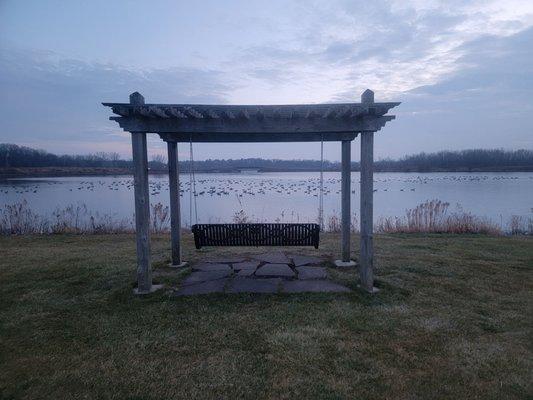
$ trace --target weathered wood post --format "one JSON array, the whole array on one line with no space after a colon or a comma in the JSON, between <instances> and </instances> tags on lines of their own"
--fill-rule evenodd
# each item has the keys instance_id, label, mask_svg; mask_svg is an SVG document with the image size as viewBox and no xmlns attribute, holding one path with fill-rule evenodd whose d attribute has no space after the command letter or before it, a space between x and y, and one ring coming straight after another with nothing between
<instances>
[{"instance_id":1,"label":"weathered wood post","mask_svg":"<svg viewBox=\"0 0 533 400\"><path fill-rule=\"evenodd\" d=\"M150 254L150 218L149 197L148 174L147 141L146 132L131 132L132 138L132 146L134 173L134 186L135 208L137 255L137 279L138 285L134 292L137 294L145 294L160 288L152 285L152 276ZM130 104L139 105L144 105L144 98L140 93L136 92L130 95Z\"/></svg>"},{"instance_id":2,"label":"weathered wood post","mask_svg":"<svg viewBox=\"0 0 533 400\"><path fill-rule=\"evenodd\" d=\"M182 262L181 253L181 215L180 204L179 181L179 172L177 150L177 142L173 141L167 141L168 159L169 187L171 220L171 252L172 254L171 267L182 267L186 265L186 263Z\"/></svg>"},{"instance_id":3,"label":"weathered wood post","mask_svg":"<svg viewBox=\"0 0 533 400\"><path fill-rule=\"evenodd\" d=\"M341 256L342 256L341 260L336 260L335 264L340 267L355 266L355 262L350 260L350 222L351 207L350 203L351 197L351 140L342 140L341 161L342 166L341 179Z\"/></svg>"},{"instance_id":4,"label":"weathered wood post","mask_svg":"<svg viewBox=\"0 0 533 400\"><path fill-rule=\"evenodd\" d=\"M373 147L374 131L365 131L361 133L360 194L360 280L361 288L371 293L378 291L374 288L373 263ZM374 103L374 93L368 89L361 95L361 103L366 105Z\"/></svg>"}]
</instances>

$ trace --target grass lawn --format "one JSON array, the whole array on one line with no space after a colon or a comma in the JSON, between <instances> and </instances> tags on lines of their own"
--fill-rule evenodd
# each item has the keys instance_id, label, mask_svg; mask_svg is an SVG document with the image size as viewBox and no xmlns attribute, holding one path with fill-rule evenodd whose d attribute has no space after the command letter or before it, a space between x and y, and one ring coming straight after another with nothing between
<instances>
[{"instance_id":1,"label":"grass lawn","mask_svg":"<svg viewBox=\"0 0 533 400\"><path fill-rule=\"evenodd\" d=\"M355 291L347 294L241 295L212 295L172 299L164 290L144 298L132 296L135 276L135 241L132 235L12 237L0 237L0 398L5 399L92 399L103 398L130 399L286 399L461 399L533 399L533 278L533 237L413 235L376 235L377 286L382 290L374 296ZM154 282L176 284L183 277L165 267L169 254L169 237L153 237ZM185 235L187 261L220 253L259 252L265 249L237 248L194 250L189 235ZM325 233L319 252L332 258L339 253L339 236ZM334 279L356 289L356 271L329 270ZM304 253L313 254L315 249L304 249Z\"/></svg>"}]
</instances>

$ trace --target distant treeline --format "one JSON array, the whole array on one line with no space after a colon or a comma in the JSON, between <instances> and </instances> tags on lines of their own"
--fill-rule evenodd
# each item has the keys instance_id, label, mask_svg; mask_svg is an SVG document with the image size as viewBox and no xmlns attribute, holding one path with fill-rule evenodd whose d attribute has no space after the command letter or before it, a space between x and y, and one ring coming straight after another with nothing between
<instances>
[{"instance_id":1,"label":"distant treeline","mask_svg":"<svg viewBox=\"0 0 533 400\"><path fill-rule=\"evenodd\" d=\"M476 149L459 151L443 151L435 153L423 153L407 156L397 160L388 159L375 161L375 171L421 172L438 171L533 171L533 150L520 150L508 151L499 149L491 150ZM90 155L55 155L45 151L12 144L0 144L0 168L44 168L48 167L65 168L108 168L130 170L132 166L132 160L122 160L118 153L97 153ZM231 172L243 169L255 169L266 172L271 171L320 171L320 160L272 160L257 158L231 160L211 159L194 162L194 170L198 172ZM161 156L154 156L148 166L154 171L166 171L166 159ZM340 162L324 161L323 170L328 171L340 171ZM189 171L189 161L180 161L180 167L182 171ZM351 168L355 171L359 170L359 162L353 162Z\"/></svg>"},{"instance_id":2,"label":"distant treeline","mask_svg":"<svg viewBox=\"0 0 533 400\"><path fill-rule=\"evenodd\" d=\"M0 144L0 167L9 168L23 168L27 167L31 168L48 167L70 167L93 168L131 168L132 164L131 160L122 160L117 152L99 152L94 154L84 155L57 155L41 150L13 144ZM164 169L167 164L158 159L150 161L152 167Z\"/></svg>"},{"instance_id":3,"label":"distant treeline","mask_svg":"<svg viewBox=\"0 0 533 400\"><path fill-rule=\"evenodd\" d=\"M470 149L472 150L452 151L442 151L435 153L422 153L406 156L398 160L392 160L388 159L375 162L376 169L380 171L452 171L533 171L533 150L527 150L523 149L519 150L509 151L498 149L487 150L485 149Z\"/></svg>"}]
</instances>

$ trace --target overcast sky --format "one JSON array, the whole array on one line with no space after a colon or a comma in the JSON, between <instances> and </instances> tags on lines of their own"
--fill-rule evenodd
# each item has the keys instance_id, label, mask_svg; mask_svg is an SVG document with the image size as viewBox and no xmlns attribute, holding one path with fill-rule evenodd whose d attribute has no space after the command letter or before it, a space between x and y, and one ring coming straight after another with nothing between
<instances>
[{"instance_id":1,"label":"overcast sky","mask_svg":"<svg viewBox=\"0 0 533 400\"><path fill-rule=\"evenodd\" d=\"M402 105L392 111L398 117L376 135L376 158L397 157L417 152L474 148L533 149L533 0L462 1L344 1L340 0L186 1L52 1L0 0L0 142L16 143L59 153L85 153L113 150L130 159L130 137L108 118L111 111L99 104L103 101L127 102L129 93L140 90L147 102L253 104L278 104L358 101L364 88L375 90L376 101L402 101ZM301 144L198 144L195 153L198 159L257 157L293 159L319 157L319 143ZM340 159L340 144L327 144L326 157L332 160ZM151 134L150 153L164 153L164 143ZM353 141L354 159L358 159L359 139ZM184 157L187 153L184 145L179 154Z\"/></svg>"}]
</instances>

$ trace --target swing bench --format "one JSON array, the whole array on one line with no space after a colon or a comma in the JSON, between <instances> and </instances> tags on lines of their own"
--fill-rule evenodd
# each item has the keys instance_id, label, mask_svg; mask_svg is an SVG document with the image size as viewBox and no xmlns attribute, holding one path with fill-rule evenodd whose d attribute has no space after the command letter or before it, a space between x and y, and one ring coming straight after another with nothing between
<instances>
[{"instance_id":1,"label":"swing bench","mask_svg":"<svg viewBox=\"0 0 533 400\"><path fill-rule=\"evenodd\" d=\"M192 231L194 235L195 247L199 249L204 246L313 246L318 250L320 226L313 223L241 223L237 224L196 224L192 226Z\"/></svg>"},{"instance_id":2,"label":"swing bench","mask_svg":"<svg viewBox=\"0 0 533 400\"><path fill-rule=\"evenodd\" d=\"M193 234L196 249L200 249L204 246L313 246L318 249L319 245L319 234L323 226L323 189L324 141L322 137L320 149L320 179L318 217L319 223L245 223L223 224L194 224L191 228ZM197 223L196 183L194 165L192 135L190 141L189 179L190 189L190 220L192 220L192 205L194 200L194 208Z\"/></svg>"}]
</instances>

